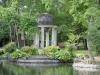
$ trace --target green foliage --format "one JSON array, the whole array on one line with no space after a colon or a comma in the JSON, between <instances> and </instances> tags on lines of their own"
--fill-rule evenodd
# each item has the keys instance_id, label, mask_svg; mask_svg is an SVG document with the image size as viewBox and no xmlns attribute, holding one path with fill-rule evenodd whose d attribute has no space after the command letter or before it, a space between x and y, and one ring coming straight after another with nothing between
<instances>
[{"instance_id":1,"label":"green foliage","mask_svg":"<svg viewBox=\"0 0 100 75\"><path fill-rule=\"evenodd\" d=\"M62 60L62 61L73 60L74 56L73 52L71 47L68 47L67 50L62 50L61 48L59 52L58 49L58 47L53 46L49 46L51 47L45 48L43 50L44 55L48 56L50 58Z\"/></svg>"},{"instance_id":2,"label":"green foliage","mask_svg":"<svg viewBox=\"0 0 100 75\"><path fill-rule=\"evenodd\" d=\"M94 50L98 56L99 54L100 56L100 40L99 42L100 36L100 30L97 29L96 26L93 26L89 27L88 33L88 37L91 41L92 50Z\"/></svg>"},{"instance_id":3,"label":"green foliage","mask_svg":"<svg viewBox=\"0 0 100 75\"><path fill-rule=\"evenodd\" d=\"M95 6L93 7L88 8L87 12L85 14L85 18L87 19L88 29L87 33L87 37L91 43L92 50L95 50L96 54L99 55L100 55L100 40L99 42L100 34L100 9L99 11L98 7ZM95 12L95 13L94 14L94 12Z\"/></svg>"},{"instance_id":4,"label":"green foliage","mask_svg":"<svg viewBox=\"0 0 100 75\"><path fill-rule=\"evenodd\" d=\"M56 52L55 54L55 58L61 60L66 61L75 59L74 58L74 54L73 56L70 52L61 50L61 51Z\"/></svg>"},{"instance_id":5,"label":"green foliage","mask_svg":"<svg viewBox=\"0 0 100 75\"><path fill-rule=\"evenodd\" d=\"M3 17L7 15L6 12L8 11L2 8L0 8L0 37L1 35L0 39L1 41L1 39L9 37L9 26L8 19L5 17Z\"/></svg>"},{"instance_id":6,"label":"green foliage","mask_svg":"<svg viewBox=\"0 0 100 75\"><path fill-rule=\"evenodd\" d=\"M67 14L63 12L54 12L52 11L51 13L54 17L55 18L54 23L56 26L57 24L57 29L58 35L57 33L58 39L56 39L60 42L64 42L64 41L68 40L68 34L72 28L73 28L71 24L73 20L72 16L67 12Z\"/></svg>"},{"instance_id":7,"label":"green foliage","mask_svg":"<svg viewBox=\"0 0 100 75\"><path fill-rule=\"evenodd\" d=\"M43 50L45 53L48 52L53 52L54 53L58 51L58 47L54 46L50 46L46 48L43 48Z\"/></svg>"},{"instance_id":8,"label":"green foliage","mask_svg":"<svg viewBox=\"0 0 100 75\"><path fill-rule=\"evenodd\" d=\"M58 47L53 46L49 46L49 47L43 49L43 54L51 58L54 58L55 57L55 53L58 51Z\"/></svg>"},{"instance_id":9,"label":"green foliage","mask_svg":"<svg viewBox=\"0 0 100 75\"><path fill-rule=\"evenodd\" d=\"M10 26L17 24L19 24L19 14L18 16L15 6L16 8L16 1L12 2L10 5L10 7L0 7L0 37L1 35L0 40L5 40L3 39L9 38L10 30Z\"/></svg>"},{"instance_id":10,"label":"green foliage","mask_svg":"<svg viewBox=\"0 0 100 75\"><path fill-rule=\"evenodd\" d=\"M26 46L24 47L22 47L21 51L25 52L25 53L33 55L37 55L38 53L38 48L31 46L32 47Z\"/></svg>"},{"instance_id":11,"label":"green foliage","mask_svg":"<svg viewBox=\"0 0 100 75\"><path fill-rule=\"evenodd\" d=\"M67 26L65 25L58 26L58 30L57 28L58 32L58 36L57 34L58 38L57 38L59 42L63 42L67 40L68 40L68 32L69 34L68 30L69 31Z\"/></svg>"},{"instance_id":12,"label":"green foliage","mask_svg":"<svg viewBox=\"0 0 100 75\"><path fill-rule=\"evenodd\" d=\"M73 60L75 56L73 52L74 50L73 45L74 47L74 45L68 42L66 42L66 46L67 45L65 49L63 51L62 49L59 51L55 53L55 58L61 60L65 61L69 60Z\"/></svg>"},{"instance_id":13,"label":"green foliage","mask_svg":"<svg viewBox=\"0 0 100 75\"><path fill-rule=\"evenodd\" d=\"M4 53L8 53L6 52L11 53L16 50L17 47L15 42L11 42L9 43L3 47L3 48Z\"/></svg>"},{"instance_id":14,"label":"green foliage","mask_svg":"<svg viewBox=\"0 0 100 75\"><path fill-rule=\"evenodd\" d=\"M79 40L80 36L72 34L71 32L68 37L69 37L69 40L66 42L65 43L67 47L67 50L72 51L72 50L77 48L78 44L77 41Z\"/></svg>"},{"instance_id":15,"label":"green foliage","mask_svg":"<svg viewBox=\"0 0 100 75\"><path fill-rule=\"evenodd\" d=\"M59 48L54 46L50 46L46 49L50 52L51 52L55 53L58 49Z\"/></svg>"},{"instance_id":16,"label":"green foliage","mask_svg":"<svg viewBox=\"0 0 100 75\"><path fill-rule=\"evenodd\" d=\"M19 33L23 33L27 32L26 37L32 39L33 39L34 32L35 34L37 30L35 18L33 17L31 17L33 16L27 13L23 13L20 17L20 20L19 31L20 29Z\"/></svg>"},{"instance_id":17,"label":"green foliage","mask_svg":"<svg viewBox=\"0 0 100 75\"><path fill-rule=\"evenodd\" d=\"M74 47L73 49L73 47L74 45L68 42L66 42L67 48L66 46L66 51L67 51L72 54L73 54Z\"/></svg>"},{"instance_id":18,"label":"green foliage","mask_svg":"<svg viewBox=\"0 0 100 75\"><path fill-rule=\"evenodd\" d=\"M22 51L18 49L12 53L11 56L12 59L16 59L23 58L27 58L31 57L31 55Z\"/></svg>"},{"instance_id":19,"label":"green foliage","mask_svg":"<svg viewBox=\"0 0 100 75\"><path fill-rule=\"evenodd\" d=\"M10 0L12 1L10 2L9 6L5 7L0 7L0 37L1 35L0 40L2 40L8 38L9 38L9 36L11 32L10 31L10 27L14 25L18 25L20 27L18 31L18 33L28 33L26 35L30 38L32 38L33 35L36 31L37 30L34 16L29 14L29 13L26 12L21 10L22 11L19 15L18 12L18 4L17 0L15 1ZM24 8L23 9L24 11Z\"/></svg>"},{"instance_id":20,"label":"green foliage","mask_svg":"<svg viewBox=\"0 0 100 75\"><path fill-rule=\"evenodd\" d=\"M75 35L71 33L70 33L68 37L69 37L69 42L73 42L79 39L81 37L79 35Z\"/></svg>"}]
</instances>

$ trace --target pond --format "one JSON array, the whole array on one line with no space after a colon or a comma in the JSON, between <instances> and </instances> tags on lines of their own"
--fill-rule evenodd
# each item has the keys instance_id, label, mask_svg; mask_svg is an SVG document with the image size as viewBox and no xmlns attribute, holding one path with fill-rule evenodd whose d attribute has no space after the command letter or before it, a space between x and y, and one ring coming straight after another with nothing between
<instances>
[{"instance_id":1,"label":"pond","mask_svg":"<svg viewBox=\"0 0 100 75\"><path fill-rule=\"evenodd\" d=\"M36 65L26 66L22 64L18 65L18 64L9 63L5 62L7 63L3 62L1 63L0 64L0 75L100 75L100 70L94 70L90 69L86 71L86 69L76 69L78 68L72 69L74 68L70 65L65 64L67 65L52 65L44 64L44 67L42 63L42 65L38 64L36 67Z\"/></svg>"}]
</instances>

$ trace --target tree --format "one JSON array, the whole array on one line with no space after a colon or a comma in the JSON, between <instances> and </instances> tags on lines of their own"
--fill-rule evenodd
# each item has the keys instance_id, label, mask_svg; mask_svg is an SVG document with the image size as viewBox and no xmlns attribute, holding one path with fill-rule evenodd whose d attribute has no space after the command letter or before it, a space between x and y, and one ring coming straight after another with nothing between
<instances>
[{"instance_id":1,"label":"tree","mask_svg":"<svg viewBox=\"0 0 100 75\"><path fill-rule=\"evenodd\" d=\"M96 1L92 0L94 1L88 0L70 0L72 1L65 0L61 0L54 2L54 0L48 0L50 1L44 0L42 0L45 5L46 8L49 12L52 8L53 6L53 9L58 9L55 11L60 12L58 11L62 12L61 11L64 13L68 13L69 11L69 13L72 17L73 18L72 23L70 28L74 28L72 29L74 30L71 29L71 33L78 34L78 35L82 35L82 38L84 33L86 36L86 32L88 32L87 36L90 36L88 34L93 32L89 32L90 25L95 25L93 24L95 23L92 23L96 20L94 19L93 22L92 22L88 21L91 19L85 17L85 15L87 12L88 10L90 15L91 11L95 11L93 12L92 13L92 14L97 11L99 11L94 9L99 7L98 6L99 0L94 0ZM92 52L90 49L91 45L90 47L90 42L86 43L88 44L89 51L89 55L91 59L93 59L92 55L91 51ZM91 38L87 38L89 42L90 40L92 43L94 42L89 39ZM99 24L96 24L100 22L98 21L97 20L95 24L98 25ZM95 7L90 11L89 11L91 7ZM70 3L69 7L68 5L67 7L67 3ZM96 15L95 13L94 17ZM91 15L92 17L94 16L92 15ZM97 19L99 17L98 15ZM56 4L59 3L58 5ZM94 36L96 36L95 34Z\"/></svg>"},{"instance_id":2,"label":"tree","mask_svg":"<svg viewBox=\"0 0 100 75\"><path fill-rule=\"evenodd\" d=\"M17 39L18 45L19 43L19 36L18 35L23 33L27 33L28 38L31 34L31 37L36 31L36 26L34 16L32 18L31 14L26 14L28 13L24 11L23 10L21 15L19 15L17 10L15 9L18 9L18 2L16 1L12 1L11 5L10 5L7 7L1 7L0 10L0 21L1 35L0 36L1 36L0 40L5 39L3 38L7 38L5 37L6 35L8 39L10 36L11 42L12 40L12 34L15 32L18 37ZM16 29L14 31L14 28L17 28L19 27L20 28L16 30ZM14 26L18 25L17 26L17 27ZM13 28L13 32L12 30Z\"/></svg>"},{"instance_id":3,"label":"tree","mask_svg":"<svg viewBox=\"0 0 100 75\"><path fill-rule=\"evenodd\" d=\"M100 19L100 10L96 7L93 7L89 8L87 12L84 14L87 16L88 22L87 21L88 25L88 37L89 41L91 41L92 46L93 44L93 49L95 50L97 55L99 55L100 53L100 42L99 44L100 40L99 42L100 34L100 21L99 23ZM96 13L93 13L94 12Z\"/></svg>"},{"instance_id":4,"label":"tree","mask_svg":"<svg viewBox=\"0 0 100 75\"><path fill-rule=\"evenodd\" d=\"M98 8L98 0L93 1L85 0L87 1L82 0L78 1L79 0L76 0L76 3L72 3L75 5L72 5L73 10L71 9L70 13L72 14L75 22L81 23L83 23L81 24L86 26L88 30L87 31L87 44L89 52L89 55L92 60L94 59L92 53L91 49L92 51L91 45L94 44L94 47L97 46L98 46L98 47L95 47L98 48L99 50L99 47L100 46L98 42L97 42L98 39L96 39L100 37L96 35L99 35L99 31L98 33L99 29L98 31L97 26L99 26L100 22L99 21L100 19L99 18L100 14L99 16L100 12L100 10ZM96 44L98 43L98 45ZM87 14L89 15L86 15Z\"/></svg>"}]
</instances>

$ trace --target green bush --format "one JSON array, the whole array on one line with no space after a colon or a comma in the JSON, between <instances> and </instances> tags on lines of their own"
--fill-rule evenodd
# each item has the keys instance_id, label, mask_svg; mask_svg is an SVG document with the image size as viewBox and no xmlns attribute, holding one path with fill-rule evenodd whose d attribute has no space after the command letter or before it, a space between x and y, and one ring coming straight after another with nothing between
<instances>
[{"instance_id":1,"label":"green bush","mask_svg":"<svg viewBox=\"0 0 100 75\"><path fill-rule=\"evenodd\" d=\"M58 47L54 46L50 46L46 48L43 48L43 54L47 54L49 52L53 52L54 53L58 51Z\"/></svg>"},{"instance_id":2,"label":"green bush","mask_svg":"<svg viewBox=\"0 0 100 75\"><path fill-rule=\"evenodd\" d=\"M73 50L74 52L74 49L70 43L68 44L67 45L67 46L64 50L69 53L71 54L69 55L74 55Z\"/></svg>"},{"instance_id":3,"label":"green bush","mask_svg":"<svg viewBox=\"0 0 100 75\"><path fill-rule=\"evenodd\" d=\"M43 54L49 57L50 58L55 58L55 54L58 50L58 47L54 46L50 46L47 48L43 48Z\"/></svg>"},{"instance_id":4,"label":"green bush","mask_svg":"<svg viewBox=\"0 0 100 75\"><path fill-rule=\"evenodd\" d=\"M11 42L9 43L3 47L3 48L4 53L8 53L6 52L11 53L16 50L17 47L15 42Z\"/></svg>"},{"instance_id":5,"label":"green bush","mask_svg":"<svg viewBox=\"0 0 100 75\"><path fill-rule=\"evenodd\" d=\"M16 59L23 58L27 58L31 57L31 55L24 52L18 49L12 53L11 56L12 59Z\"/></svg>"},{"instance_id":6,"label":"green bush","mask_svg":"<svg viewBox=\"0 0 100 75\"><path fill-rule=\"evenodd\" d=\"M29 47L30 46L24 46L24 48L23 46L21 50L24 51L22 52L28 53L32 55L34 55L38 54L38 48L33 46Z\"/></svg>"},{"instance_id":7,"label":"green bush","mask_svg":"<svg viewBox=\"0 0 100 75\"><path fill-rule=\"evenodd\" d=\"M47 48L49 52L53 52L54 53L58 51L58 47L54 46L50 46Z\"/></svg>"},{"instance_id":8,"label":"green bush","mask_svg":"<svg viewBox=\"0 0 100 75\"><path fill-rule=\"evenodd\" d=\"M43 54L49 57L50 58L61 60L65 61L69 60L73 60L74 56L72 47L70 46L67 47L66 50L62 50L58 51L58 47L52 46L51 46L47 48L43 48Z\"/></svg>"},{"instance_id":9,"label":"green bush","mask_svg":"<svg viewBox=\"0 0 100 75\"><path fill-rule=\"evenodd\" d=\"M73 56L70 52L61 50L61 51L56 52L55 55L55 59L57 59L65 61L69 60L73 60L74 56L74 54Z\"/></svg>"}]
</instances>

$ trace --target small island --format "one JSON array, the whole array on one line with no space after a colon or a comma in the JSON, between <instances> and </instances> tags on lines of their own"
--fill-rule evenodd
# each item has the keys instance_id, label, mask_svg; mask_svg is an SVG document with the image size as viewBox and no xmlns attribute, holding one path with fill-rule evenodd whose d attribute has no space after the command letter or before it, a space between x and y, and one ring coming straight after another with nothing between
<instances>
[{"instance_id":1,"label":"small island","mask_svg":"<svg viewBox=\"0 0 100 75\"><path fill-rule=\"evenodd\" d=\"M100 0L0 0L0 75L100 75Z\"/></svg>"}]
</instances>

